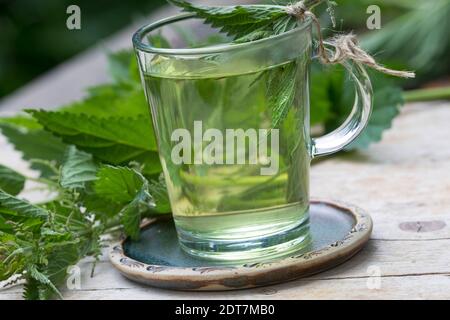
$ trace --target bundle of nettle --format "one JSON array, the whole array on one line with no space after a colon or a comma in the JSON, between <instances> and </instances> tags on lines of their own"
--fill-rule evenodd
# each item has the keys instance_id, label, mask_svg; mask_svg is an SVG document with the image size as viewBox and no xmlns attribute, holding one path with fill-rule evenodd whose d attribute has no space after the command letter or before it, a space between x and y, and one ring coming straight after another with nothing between
<instances>
[{"instance_id":1,"label":"bundle of nettle","mask_svg":"<svg viewBox=\"0 0 450 320\"><path fill-rule=\"evenodd\" d=\"M90 88L86 98L53 111L30 109L15 117L0 118L1 132L29 164L35 175L26 176L0 164L0 280L5 287L24 282L24 297L28 299L45 299L62 296L59 290L64 285L68 268L87 256L99 259L104 246L103 235L121 231L136 240L139 236L139 226L142 219L171 212L167 195L150 117L140 81L136 62L130 50L110 55L110 71L114 82ZM297 26L297 21L307 16L316 19L310 10L322 1L328 4L328 12L332 13L334 2L317 0L304 2L289 6L262 6L198 7L183 1L169 1L234 37L235 41L251 41L287 31ZM312 124L320 124L323 128L331 129L340 123L347 114L344 90L344 77L321 72L320 78L313 75L313 81L317 83L311 93L313 106L311 112ZM389 79L377 75L374 79L374 111L369 127L349 149L365 148L371 141L378 141L383 130L389 127L403 101L401 88L392 85ZM33 204L19 197L27 181L47 191L48 201ZM365 62L381 69L374 61ZM325 61L333 57L321 56ZM357 45L351 36L352 45ZM319 37L319 51L322 44Z\"/></svg>"}]
</instances>

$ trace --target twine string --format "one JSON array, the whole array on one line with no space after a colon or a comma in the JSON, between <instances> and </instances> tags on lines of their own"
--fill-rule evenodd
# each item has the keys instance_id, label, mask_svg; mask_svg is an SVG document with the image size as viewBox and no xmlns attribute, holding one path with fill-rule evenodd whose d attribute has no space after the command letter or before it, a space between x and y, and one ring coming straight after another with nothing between
<instances>
[{"instance_id":1,"label":"twine string","mask_svg":"<svg viewBox=\"0 0 450 320\"><path fill-rule=\"evenodd\" d=\"M302 21L309 17L311 18L317 30L318 38L318 55L322 64L334 64L341 63L346 60L351 60L369 67L383 73L398 77L409 78L415 78L415 73L414 72L389 69L377 63L374 58L362 49L359 45L356 36L352 33L348 34L338 35L326 41L323 40L320 23L316 16L305 6L304 1L299 1L299 2L286 6L286 11L289 15L293 16ZM332 56L328 55L325 48L325 44L333 46L335 49Z\"/></svg>"}]
</instances>

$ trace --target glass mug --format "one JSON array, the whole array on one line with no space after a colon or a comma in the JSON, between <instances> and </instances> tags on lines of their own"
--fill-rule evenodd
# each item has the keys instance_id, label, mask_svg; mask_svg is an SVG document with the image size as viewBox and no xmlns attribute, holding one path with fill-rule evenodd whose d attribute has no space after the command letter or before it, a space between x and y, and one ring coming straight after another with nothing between
<instances>
[{"instance_id":1,"label":"glass mug","mask_svg":"<svg viewBox=\"0 0 450 320\"><path fill-rule=\"evenodd\" d=\"M372 95L370 81L362 66L356 63L343 62L355 85L355 101L350 115L340 127L325 136L312 139L310 135L309 114L309 67L312 57L311 21L305 21L295 29L279 35L251 42L235 43L220 38L218 31L205 25L189 13L156 22L143 27L134 34L133 43L138 59L141 77L151 112L161 161L180 245L183 250L193 256L225 262L268 259L307 248L311 241L309 230L309 171L311 159L338 151L354 140L366 125L370 116ZM213 45L211 39L217 39Z\"/></svg>"}]
</instances>

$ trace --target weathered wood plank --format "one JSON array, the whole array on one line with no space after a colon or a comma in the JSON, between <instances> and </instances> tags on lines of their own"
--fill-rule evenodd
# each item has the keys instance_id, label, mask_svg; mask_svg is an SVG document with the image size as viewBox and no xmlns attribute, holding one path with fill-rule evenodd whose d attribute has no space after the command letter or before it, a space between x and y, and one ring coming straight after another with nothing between
<instances>
[{"instance_id":1,"label":"weathered wood plank","mask_svg":"<svg viewBox=\"0 0 450 320\"><path fill-rule=\"evenodd\" d=\"M450 117L450 103L442 103L420 104L404 107L401 116L395 119L393 128L385 133L383 141L372 146L366 151L355 154L343 155L317 163L311 171L311 192L313 196L344 201L359 205L370 213L374 220L373 239L423 239L450 238L450 127L447 122ZM398 224L409 221L443 221L446 225L432 232L413 232L400 229Z\"/></svg>"},{"instance_id":2,"label":"weathered wood plank","mask_svg":"<svg viewBox=\"0 0 450 320\"><path fill-rule=\"evenodd\" d=\"M201 293L172 291L145 287L120 288L77 290L65 292L65 299L95 300L114 299L148 300L155 299L168 299L172 300L187 299L224 299L228 300L239 299L311 299L315 300L324 299L450 299L450 274L448 275L434 275L400 276L375 278L358 278L323 280L304 279L280 285L249 290L241 290L224 293L218 292ZM20 299L21 295L17 292L7 292L0 295L0 299Z\"/></svg>"},{"instance_id":3,"label":"weathered wood plank","mask_svg":"<svg viewBox=\"0 0 450 320\"><path fill-rule=\"evenodd\" d=\"M450 275L450 257L443 248L450 247L450 240L418 241L405 240L395 241L371 240L363 251L358 254L349 261L335 268L308 278L312 280L341 280L355 278L370 278L375 273L383 277L396 277L435 274ZM102 261L97 264L94 278L90 277L92 261L85 261L79 264L81 272L80 284L82 290L108 290L116 288L129 289L143 286L128 280L119 274L119 272L112 268L108 261ZM21 291L20 287L10 288L9 293ZM285 285L292 288L296 282L305 280L299 280ZM161 291L161 294L167 295L169 291ZM222 293L226 297L233 293Z\"/></svg>"}]
</instances>

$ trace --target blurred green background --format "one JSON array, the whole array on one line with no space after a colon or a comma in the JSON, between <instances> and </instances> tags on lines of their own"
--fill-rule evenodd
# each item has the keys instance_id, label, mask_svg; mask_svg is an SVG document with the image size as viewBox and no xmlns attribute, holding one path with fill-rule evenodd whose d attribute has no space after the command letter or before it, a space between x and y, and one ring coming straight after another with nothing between
<instances>
[{"instance_id":1,"label":"blurred green background","mask_svg":"<svg viewBox=\"0 0 450 320\"><path fill-rule=\"evenodd\" d=\"M110 35L124 27L136 18L148 14L156 8L165 4L166 0L0 0L0 98L12 92L29 81L79 52L95 44L101 39ZM323 12L321 19L325 34L334 31L347 31L352 30L360 36L363 46L376 56L378 60L391 67L415 70L418 79L407 82L406 87L417 87L425 85L449 85L450 63L450 0L337 0L338 5L335 10L336 16L336 27L332 27L324 6L314 11ZM74 31L66 29L66 8L73 3L81 7L82 29ZM366 20L369 15L366 11L369 5L378 5L381 10L381 30L367 30ZM280 0L276 1L264 0L260 2L285 3L293 1Z\"/></svg>"},{"instance_id":2,"label":"blurred green background","mask_svg":"<svg viewBox=\"0 0 450 320\"><path fill-rule=\"evenodd\" d=\"M0 97L5 96L26 83L35 77L81 51L93 45L99 40L108 36L124 27L136 18L147 14L156 8L166 3L165 0L29 0L0 0ZM66 20L68 16L66 10L69 5L78 5L81 9L82 30L68 30L66 26Z\"/></svg>"}]
</instances>

